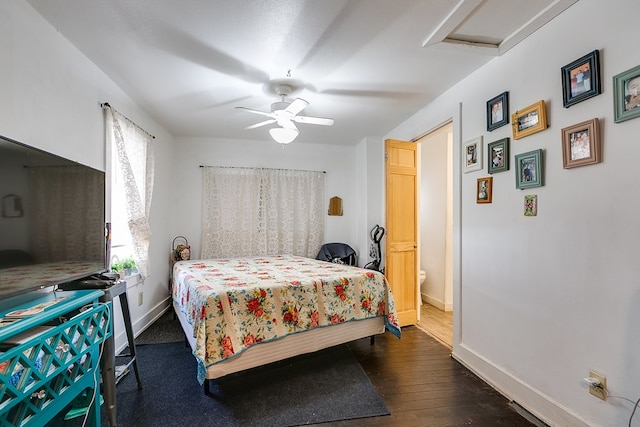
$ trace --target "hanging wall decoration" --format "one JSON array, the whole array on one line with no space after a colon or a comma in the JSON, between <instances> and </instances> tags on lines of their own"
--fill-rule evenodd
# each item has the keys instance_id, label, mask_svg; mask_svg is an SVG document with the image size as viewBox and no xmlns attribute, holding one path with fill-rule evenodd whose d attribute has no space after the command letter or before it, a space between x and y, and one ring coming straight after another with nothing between
<instances>
[{"instance_id":1,"label":"hanging wall decoration","mask_svg":"<svg viewBox=\"0 0 640 427\"><path fill-rule=\"evenodd\" d=\"M513 139L519 139L528 136L532 134L547 129L547 122L545 104L544 100L541 100L527 107L512 114Z\"/></svg>"},{"instance_id":2,"label":"hanging wall decoration","mask_svg":"<svg viewBox=\"0 0 640 427\"><path fill-rule=\"evenodd\" d=\"M563 100L563 105L566 109L575 104L597 95L601 93L599 58L599 51L596 50L584 56L561 68L562 76Z\"/></svg>"}]
</instances>

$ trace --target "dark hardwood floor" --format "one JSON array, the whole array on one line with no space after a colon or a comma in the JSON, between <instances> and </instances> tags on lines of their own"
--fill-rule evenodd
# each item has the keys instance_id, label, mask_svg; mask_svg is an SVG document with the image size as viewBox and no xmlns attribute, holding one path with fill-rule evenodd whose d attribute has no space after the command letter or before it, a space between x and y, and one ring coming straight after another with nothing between
<instances>
[{"instance_id":1,"label":"dark hardwood floor","mask_svg":"<svg viewBox=\"0 0 640 427\"><path fill-rule=\"evenodd\" d=\"M350 347L391 412L390 416L350 420L324 424L322 426L397 426L410 427L467 426L506 427L535 426L511 408L507 399L496 391L450 356L450 349L416 327L404 327L400 341L389 333L377 337L372 347L367 339L351 342Z\"/></svg>"}]
</instances>

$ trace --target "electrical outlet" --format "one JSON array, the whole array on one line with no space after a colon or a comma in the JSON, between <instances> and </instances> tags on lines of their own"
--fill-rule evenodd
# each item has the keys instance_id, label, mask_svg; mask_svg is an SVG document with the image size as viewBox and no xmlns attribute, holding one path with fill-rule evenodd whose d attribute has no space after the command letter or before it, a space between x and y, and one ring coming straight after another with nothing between
<instances>
[{"instance_id":1,"label":"electrical outlet","mask_svg":"<svg viewBox=\"0 0 640 427\"><path fill-rule=\"evenodd\" d=\"M606 400L606 378L604 375L592 370L589 371L589 376L596 379L600 381L599 386L589 385L589 393L602 400Z\"/></svg>"},{"instance_id":2,"label":"electrical outlet","mask_svg":"<svg viewBox=\"0 0 640 427\"><path fill-rule=\"evenodd\" d=\"M138 295L138 306L141 306L143 303L143 292L139 292Z\"/></svg>"}]
</instances>

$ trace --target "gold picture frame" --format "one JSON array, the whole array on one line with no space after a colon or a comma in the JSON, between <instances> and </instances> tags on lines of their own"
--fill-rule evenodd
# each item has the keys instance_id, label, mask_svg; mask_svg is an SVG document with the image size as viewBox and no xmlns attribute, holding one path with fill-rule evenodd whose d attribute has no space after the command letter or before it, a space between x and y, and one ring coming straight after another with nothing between
<instances>
[{"instance_id":1,"label":"gold picture frame","mask_svg":"<svg viewBox=\"0 0 640 427\"><path fill-rule=\"evenodd\" d=\"M477 179L476 192L476 203L492 203L492 185L493 177L485 177Z\"/></svg>"},{"instance_id":2,"label":"gold picture frame","mask_svg":"<svg viewBox=\"0 0 640 427\"><path fill-rule=\"evenodd\" d=\"M565 169L587 165L598 163L601 161L601 145L599 127L599 120L595 118L562 129L562 143L563 165Z\"/></svg>"},{"instance_id":3,"label":"gold picture frame","mask_svg":"<svg viewBox=\"0 0 640 427\"><path fill-rule=\"evenodd\" d=\"M546 129L547 127L547 121L545 104L544 100L541 100L521 110L517 111L512 114L512 119L513 139L519 139Z\"/></svg>"}]
</instances>

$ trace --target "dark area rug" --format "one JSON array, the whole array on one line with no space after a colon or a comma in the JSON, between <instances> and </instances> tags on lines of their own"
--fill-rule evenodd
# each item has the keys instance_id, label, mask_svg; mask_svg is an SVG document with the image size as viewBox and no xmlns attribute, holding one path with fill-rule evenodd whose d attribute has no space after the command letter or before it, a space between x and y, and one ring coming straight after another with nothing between
<instances>
[{"instance_id":1,"label":"dark area rug","mask_svg":"<svg viewBox=\"0 0 640 427\"><path fill-rule=\"evenodd\" d=\"M346 345L331 348L227 376L210 382L210 390L215 397L207 396L196 378L196 362L189 349L182 343L136 345L138 364L143 389L139 390L132 371L117 385L117 427L216 425L214 426L293 426L385 415L390 413L384 402L375 390L358 362ZM61 425L72 427L81 424L81 418L76 418ZM109 425L103 408L101 426Z\"/></svg>"}]
</instances>

